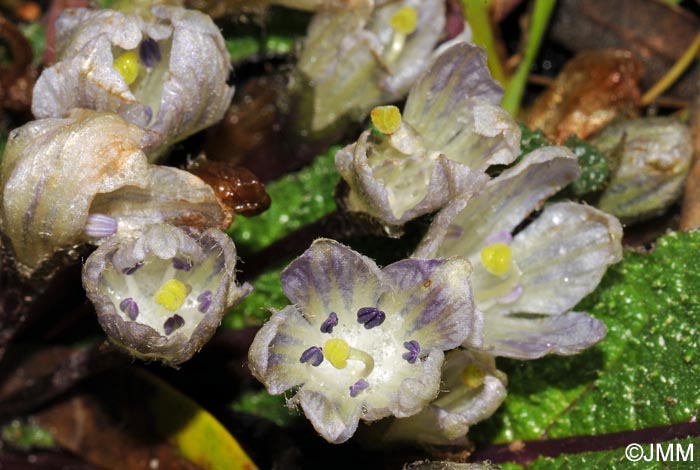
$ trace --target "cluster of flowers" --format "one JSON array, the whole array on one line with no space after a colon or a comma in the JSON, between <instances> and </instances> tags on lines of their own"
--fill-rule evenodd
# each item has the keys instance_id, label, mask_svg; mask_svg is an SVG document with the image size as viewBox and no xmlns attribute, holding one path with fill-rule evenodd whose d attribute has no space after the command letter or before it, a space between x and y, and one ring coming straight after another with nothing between
<instances>
[{"instance_id":1,"label":"cluster of flowers","mask_svg":"<svg viewBox=\"0 0 700 470\"><path fill-rule=\"evenodd\" d=\"M56 21L56 63L42 73L34 89L32 110L37 119L11 132L3 159L0 175L3 190L0 227L14 253L18 270L28 279L51 263L55 254L86 242L100 247L86 260L82 282L110 339L138 357L178 364L190 358L213 334L227 308L241 300L251 288L235 284L236 251L231 239L221 231L230 225L232 214L204 181L183 170L154 164L170 145L220 120L230 103L234 89L226 84L231 67L220 31L207 15L175 6L157 5L131 13L83 9L68 10Z\"/></svg>"},{"instance_id":2,"label":"cluster of flowers","mask_svg":"<svg viewBox=\"0 0 700 470\"><path fill-rule=\"evenodd\" d=\"M275 312L257 335L249 354L251 371L274 395L296 389L289 406L300 405L318 432L330 442L340 443L352 437L360 422L396 416L384 437L438 443L462 438L472 424L492 414L505 397L506 376L496 369L495 356L530 359L550 353L573 354L604 338L604 324L572 308L597 285L608 266L621 258L619 221L595 209L567 201L547 206L533 222L527 218L580 173L576 157L564 147L545 147L514 163L519 152L520 130L508 113L498 106L503 90L489 75L483 51L467 43L469 28L460 27L445 37L446 17L444 0L340 0L294 2L321 9L312 19L296 76L292 89L310 90L309 132L319 132L344 119L370 115L375 128L336 154L336 165L346 184L342 203L344 210L364 213L380 221L393 237L409 219L438 212L413 256L380 269L372 260L333 240L319 239L281 274L284 292L293 304ZM33 111L38 119L11 133L0 172L3 191L0 228L14 251L19 272L30 278L57 253L87 242L99 246L84 263L83 284L110 339L137 357L177 364L190 358L212 335L225 311L251 290L235 283L235 246L223 232L232 216L205 182L181 170L154 164L171 144L221 119L234 91L225 84L231 66L220 33L207 15L161 4L132 14L81 9L68 11L57 21L57 64L43 72L34 91ZM404 113L394 106L375 106L407 97ZM495 165L509 167L493 178L486 171Z\"/></svg>"},{"instance_id":3,"label":"cluster of flowers","mask_svg":"<svg viewBox=\"0 0 700 470\"><path fill-rule=\"evenodd\" d=\"M576 156L564 147L544 147L516 161L520 148L520 130L510 115L499 106L502 90L489 74L483 50L464 41L440 47L434 59L424 56L429 67L412 82L403 114L395 106L379 106L370 111L374 129L363 132L356 142L340 150L334 160L346 186L341 203L345 210L369 215L382 223L390 235L400 234L403 224L422 215L438 212L412 257L379 269L372 260L332 240L318 240L282 273L283 291L294 304L274 313L255 338L249 357L251 370L273 395L294 389L289 406L299 405L319 433L330 442L342 443L355 433L360 420L372 421L391 416L397 418L383 432L383 438L447 444L463 438L471 425L491 415L506 397L506 376L496 368L495 357L533 359L548 354L575 354L604 338L605 325L585 313L572 311L576 304L596 287L609 265L620 260L622 229L617 219L589 206L564 201L549 205L534 219L530 217L545 201L581 174ZM418 21L410 28L394 30L406 44L416 39L434 18L421 20L422 1L408 11L397 1L390 17L376 12L362 33L350 33L337 57L315 65L327 68L318 85L342 91L343 103L329 112L339 115L350 101L366 99L370 89L379 90L377 83L397 83L404 75L394 51L379 40L387 35L373 33L381 16L388 24L410 17ZM497 164L502 171L494 178L486 172ZM375 102L401 95L382 94ZM383 81L365 80L380 73ZM326 117L316 114L320 128ZM354 101L353 110L366 106ZM329 20L326 28L339 28Z\"/></svg>"}]
</instances>

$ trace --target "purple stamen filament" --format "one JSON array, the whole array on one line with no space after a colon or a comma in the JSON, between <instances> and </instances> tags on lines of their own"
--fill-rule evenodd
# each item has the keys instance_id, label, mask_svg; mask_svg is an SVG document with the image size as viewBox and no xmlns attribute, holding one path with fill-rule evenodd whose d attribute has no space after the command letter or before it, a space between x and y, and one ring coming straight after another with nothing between
<instances>
[{"instance_id":1,"label":"purple stamen filament","mask_svg":"<svg viewBox=\"0 0 700 470\"><path fill-rule=\"evenodd\" d=\"M137 303L133 299L129 297L122 300L119 305L120 310L126 314L132 321L137 319L139 313L139 309Z\"/></svg>"},{"instance_id":2,"label":"purple stamen filament","mask_svg":"<svg viewBox=\"0 0 700 470\"><path fill-rule=\"evenodd\" d=\"M369 383L364 379L360 379L351 386L349 388L350 392L350 396L354 398L355 397L362 391L368 388L369 387Z\"/></svg>"},{"instance_id":3,"label":"purple stamen filament","mask_svg":"<svg viewBox=\"0 0 700 470\"><path fill-rule=\"evenodd\" d=\"M386 314L382 311L374 307L363 307L358 310L357 315L357 321L364 325L365 329L371 329L382 324L386 318Z\"/></svg>"},{"instance_id":4,"label":"purple stamen filament","mask_svg":"<svg viewBox=\"0 0 700 470\"><path fill-rule=\"evenodd\" d=\"M403 346L409 351L402 355L402 358L411 364L415 363L421 350L419 343L414 340L403 343Z\"/></svg>"},{"instance_id":5,"label":"purple stamen filament","mask_svg":"<svg viewBox=\"0 0 700 470\"><path fill-rule=\"evenodd\" d=\"M302 363L310 363L312 366L317 367L323 362L324 358L322 348L314 346L307 349L301 354L300 361Z\"/></svg>"},{"instance_id":6,"label":"purple stamen filament","mask_svg":"<svg viewBox=\"0 0 700 470\"><path fill-rule=\"evenodd\" d=\"M212 298L212 292L209 290L202 292L197 298L198 303L199 302L198 310L202 313L206 313L211 304Z\"/></svg>"},{"instance_id":7,"label":"purple stamen filament","mask_svg":"<svg viewBox=\"0 0 700 470\"><path fill-rule=\"evenodd\" d=\"M337 315L335 312L331 312L326 320L321 324L320 331L323 333L332 333L334 327L338 325L339 320Z\"/></svg>"},{"instance_id":8,"label":"purple stamen filament","mask_svg":"<svg viewBox=\"0 0 700 470\"><path fill-rule=\"evenodd\" d=\"M176 314L164 321L164 331L167 337L176 330L184 326L185 322L183 318L180 315Z\"/></svg>"}]
</instances>

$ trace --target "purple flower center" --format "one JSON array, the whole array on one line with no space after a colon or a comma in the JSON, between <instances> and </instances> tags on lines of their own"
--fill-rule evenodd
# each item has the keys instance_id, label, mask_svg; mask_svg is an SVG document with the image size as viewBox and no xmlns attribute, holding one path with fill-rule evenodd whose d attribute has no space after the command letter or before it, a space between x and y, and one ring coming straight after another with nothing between
<instances>
[{"instance_id":1,"label":"purple flower center","mask_svg":"<svg viewBox=\"0 0 700 470\"><path fill-rule=\"evenodd\" d=\"M172 259L173 267L177 270L182 270L188 272L190 271L193 266L192 260L188 259L182 259L176 257Z\"/></svg>"},{"instance_id":2,"label":"purple flower center","mask_svg":"<svg viewBox=\"0 0 700 470\"><path fill-rule=\"evenodd\" d=\"M147 37L139 44L139 58L142 63L147 67L152 67L158 62L162 59L160 49L158 44L153 38Z\"/></svg>"},{"instance_id":3,"label":"purple flower center","mask_svg":"<svg viewBox=\"0 0 700 470\"><path fill-rule=\"evenodd\" d=\"M164 331L167 337L168 336L181 327L185 325L185 321L180 315L176 314L164 321Z\"/></svg>"},{"instance_id":4,"label":"purple flower center","mask_svg":"<svg viewBox=\"0 0 700 470\"><path fill-rule=\"evenodd\" d=\"M300 358L300 363L310 363L312 366L317 367L323 362L324 358L322 348L315 346L309 348L303 352Z\"/></svg>"},{"instance_id":5,"label":"purple flower center","mask_svg":"<svg viewBox=\"0 0 700 470\"><path fill-rule=\"evenodd\" d=\"M102 214L96 213L94 214L90 214L87 219L86 224L83 229L83 231L87 236L95 238L102 238L110 236L117 232L118 224L117 220L115 218Z\"/></svg>"},{"instance_id":6,"label":"purple flower center","mask_svg":"<svg viewBox=\"0 0 700 470\"><path fill-rule=\"evenodd\" d=\"M133 299L129 297L122 300L119 305L120 310L123 312L133 321L137 318L139 313L139 309L137 303Z\"/></svg>"},{"instance_id":7,"label":"purple flower center","mask_svg":"<svg viewBox=\"0 0 700 470\"><path fill-rule=\"evenodd\" d=\"M355 397L362 391L368 388L369 387L369 383L364 379L360 379L351 386L349 388L351 397Z\"/></svg>"},{"instance_id":8,"label":"purple flower center","mask_svg":"<svg viewBox=\"0 0 700 470\"><path fill-rule=\"evenodd\" d=\"M411 364L415 363L421 350L419 343L414 340L403 343L403 346L409 351L402 355L402 358Z\"/></svg>"},{"instance_id":9,"label":"purple flower center","mask_svg":"<svg viewBox=\"0 0 700 470\"><path fill-rule=\"evenodd\" d=\"M197 298L198 303L199 301L198 310L202 313L206 313L211 304L212 298L212 292L209 290L202 292Z\"/></svg>"},{"instance_id":10,"label":"purple flower center","mask_svg":"<svg viewBox=\"0 0 700 470\"><path fill-rule=\"evenodd\" d=\"M339 320L337 315L335 312L331 312L326 320L321 324L320 331L323 333L332 333L334 327L338 325Z\"/></svg>"},{"instance_id":11,"label":"purple flower center","mask_svg":"<svg viewBox=\"0 0 700 470\"><path fill-rule=\"evenodd\" d=\"M375 307L363 307L358 310L357 315L357 321L364 325L365 329L370 329L380 325L385 321L386 315L383 311L380 310Z\"/></svg>"}]
</instances>

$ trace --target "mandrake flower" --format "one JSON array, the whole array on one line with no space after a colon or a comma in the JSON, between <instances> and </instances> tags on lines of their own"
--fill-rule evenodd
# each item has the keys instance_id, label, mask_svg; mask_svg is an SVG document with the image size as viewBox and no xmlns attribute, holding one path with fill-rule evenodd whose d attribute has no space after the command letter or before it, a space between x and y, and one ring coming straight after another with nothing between
<instances>
[{"instance_id":1,"label":"mandrake flower","mask_svg":"<svg viewBox=\"0 0 700 470\"><path fill-rule=\"evenodd\" d=\"M488 180L483 173L490 165L511 163L518 156L520 130L511 116L498 105L502 96L502 88L491 78L486 65L486 55L481 48L465 43L450 46L410 90L403 115L394 106L374 108L371 115L374 126L384 135L377 137L370 131L365 131L356 142L338 151L335 158L336 166L349 188L342 201L347 210L366 213L382 221L390 232L416 217L438 210L459 195L477 190Z\"/></svg>"},{"instance_id":2,"label":"mandrake flower","mask_svg":"<svg viewBox=\"0 0 700 470\"><path fill-rule=\"evenodd\" d=\"M443 0L403 0L387 2L368 0L360 0L351 9L319 12L312 19L298 64L299 73L297 88L310 87L301 93L310 95L302 100L310 104L309 130L313 133L322 131L344 118L361 119L376 105L402 99L418 76L425 70L437 53L436 49L444 34L446 13ZM464 32L444 45L469 39L470 31L466 26Z\"/></svg>"},{"instance_id":3,"label":"mandrake flower","mask_svg":"<svg viewBox=\"0 0 700 470\"><path fill-rule=\"evenodd\" d=\"M272 394L280 394L290 389L298 389L288 404L301 406L317 431L330 442L341 443L353 436L360 419L372 421L389 416L407 417L416 414L438 394L443 351L454 348L472 336L477 337L481 319L474 309L468 278L470 267L464 258L434 260L414 259L399 261L380 270L373 261L332 240L320 239L282 273L283 291L294 304L274 313L255 338L249 354L250 369Z\"/></svg>"},{"instance_id":4,"label":"mandrake flower","mask_svg":"<svg viewBox=\"0 0 700 470\"><path fill-rule=\"evenodd\" d=\"M454 350L447 353L442 371L442 382L440 395L418 414L408 418L394 420L382 437L386 440L412 441L433 444L454 444L465 436L470 426L491 416L506 398L507 377L504 373L496 369L495 358L488 354L464 350Z\"/></svg>"},{"instance_id":5,"label":"mandrake flower","mask_svg":"<svg viewBox=\"0 0 700 470\"><path fill-rule=\"evenodd\" d=\"M227 310L241 301L252 290L249 285L238 286L235 281L236 252L234 244L226 234L216 229L178 228L165 224L157 224L148 228L137 238L113 236L88 257L83 270L83 284L89 298L95 306L100 324L112 342L126 350L130 354L141 359L156 359L171 365L177 365L191 358L211 338Z\"/></svg>"},{"instance_id":6,"label":"mandrake flower","mask_svg":"<svg viewBox=\"0 0 700 470\"><path fill-rule=\"evenodd\" d=\"M567 149L560 147L545 147L529 154L518 164L491 181L475 196L457 198L438 214L413 256L421 257L464 255L469 258L475 269L471 279L477 308L484 313L483 345L479 349L494 355L525 359L533 359L549 353L574 354L601 340L605 335L605 324L583 313L570 311L580 300L597 286L608 266L620 260L622 229L617 219L589 206L568 202L559 202L546 207L536 219L519 232L515 229L550 196L577 177L580 171L576 157Z\"/></svg>"},{"instance_id":7,"label":"mandrake flower","mask_svg":"<svg viewBox=\"0 0 700 470\"><path fill-rule=\"evenodd\" d=\"M147 17L110 10L71 9L63 13L56 23L58 63L42 72L34 88L32 110L36 117L59 117L78 107L117 113L131 122L147 130L142 147L153 161L166 147L220 120L228 107L234 90L226 84L231 67L220 31L208 16L198 12L164 5L155 5Z\"/></svg>"}]
</instances>

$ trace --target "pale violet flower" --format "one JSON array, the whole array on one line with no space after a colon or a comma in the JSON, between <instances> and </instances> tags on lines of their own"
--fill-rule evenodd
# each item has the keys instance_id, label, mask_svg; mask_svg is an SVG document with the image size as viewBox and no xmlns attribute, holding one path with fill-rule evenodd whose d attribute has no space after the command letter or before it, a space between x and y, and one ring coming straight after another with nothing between
<instances>
[{"instance_id":1,"label":"pale violet flower","mask_svg":"<svg viewBox=\"0 0 700 470\"><path fill-rule=\"evenodd\" d=\"M570 202L560 202L547 206L537 218L520 231L515 231L529 215L543 204L546 199L579 175L580 171L576 157L567 149L560 147L545 147L529 154L518 164L491 181L475 196L458 198L439 213L413 256L420 257L468 256L475 270L471 278L477 307L484 315L483 345L477 349L494 355L525 359L537 358L549 353L574 354L601 340L605 335L605 324L583 313L571 311L581 299L597 286L608 266L620 260L622 229L617 219L594 208Z\"/></svg>"},{"instance_id":2,"label":"pale violet flower","mask_svg":"<svg viewBox=\"0 0 700 470\"><path fill-rule=\"evenodd\" d=\"M231 69L229 56L219 29L209 17L199 12L166 5L155 5L147 17L110 10L71 9L63 13L56 24L58 62L44 71L37 81L33 94L32 111L36 117L61 117L71 109L80 107L116 113L147 131L144 135L143 147L152 160L162 153L168 146L220 120L228 107L233 94L233 88L226 84Z\"/></svg>"},{"instance_id":3,"label":"pale violet flower","mask_svg":"<svg viewBox=\"0 0 700 470\"><path fill-rule=\"evenodd\" d=\"M126 186L143 187L148 184L148 162L140 146L143 131L116 115L85 110L75 110L64 118L51 118L35 120L11 132L0 168L0 187L2 191L2 205L0 217L0 228L10 241L18 269L24 276L29 276L58 251L69 249L80 243L80 238L88 223L91 203L97 195L115 191ZM110 234L102 228L93 233L98 237Z\"/></svg>"},{"instance_id":4,"label":"pale violet flower","mask_svg":"<svg viewBox=\"0 0 700 470\"><path fill-rule=\"evenodd\" d=\"M478 190L488 179L483 173L490 165L511 163L519 154L520 130L511 116L499 106L503 89L491 78L486 65L486 55L481 48L463 42L448 48L410 90L403 117L395 107L374 108L371 120L384 135L378 137L366 130L356 142L338 151L335 158L336 166L349 188L342 200L345 210L366 213L381 221L390 231L417 217L440 209L457 196Z\"/></svg>"},{"instance_id":5,"label":"pale violet flower","mask_svg":"<svg viewBox=\"0 0 700 470\"><path fill-rule=\"evenodd\" d=\"M282 273L283 291L294 304L275 312L258 333L249 351L250 370L275 395L296 388L294 396L288 401L290 406L300 405L315 428L327 440L334 443L344 442L354 434L360 419L371 421L390 416L407 417L420 412L439 392L444 351L459 346L469 335L478 336L482 320L475 312L468 278L471 268L465 258L402 260L380 270L373 261L332 240L320 239Z\"/></svg>"},{"instance_id":6,"label":"pale violet flower","mask_svg":"<svg viewBox=\"0 0 700 470\"><path fill-rule=\"evenodd\" d=\"M189 359L211 338L227 310L242 300L251 290L249 285L238 286L235 281L236 252L234 244L227 235L219 230L157 224L149 227L136 238L125 236L114 236L105 241L86 261L83 271L83 284L88 297L95 306L100 324L112 342L134 356L144 360L155 359L174 366Z\"/></svg>"},{"instance_id":7,"label":"pale violet flower","mask_svg":"<svg viewBox=\"0 0 700 470\"><path fill-rule=\"evenodd\" d=\"M309 104L310 119L307 124L309 132L319 132L345 118L363 119L373 106L402 99L418 77L428 66L439 50L438 45L444 34L446 13L444 0L408 0L386 1L360 0L347 10L321 11L312 19L298 64L299 75L295 85L304 97L301 101ZM446 44L468 40L471 33L466 25L464 32Z\"/></svg>"},{"instance_id":8,"label":"pale violet flower","mask_svg":"<svg viewBox=\"0 0 700 470\"><path fill-rule=\"evenodd\" d=\"M437 399L416 415L408 418L394 420L391 425L383 434L382 440L411 441L436 445L447 444L465 444L467 432L470 426L491 416L506 398L507 376L496 368L494 356L476 351L455 350L447 353L443 367L441 392Z\"/></svg>"}]
</instances>

